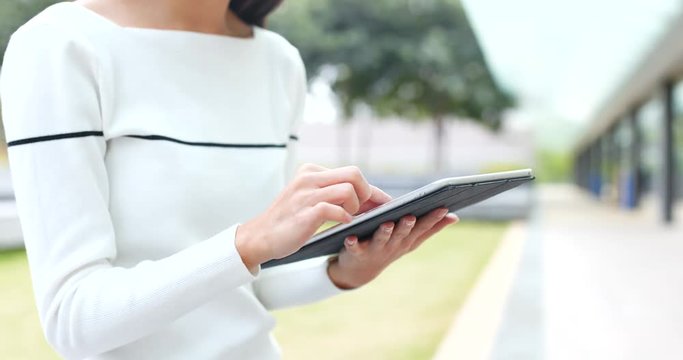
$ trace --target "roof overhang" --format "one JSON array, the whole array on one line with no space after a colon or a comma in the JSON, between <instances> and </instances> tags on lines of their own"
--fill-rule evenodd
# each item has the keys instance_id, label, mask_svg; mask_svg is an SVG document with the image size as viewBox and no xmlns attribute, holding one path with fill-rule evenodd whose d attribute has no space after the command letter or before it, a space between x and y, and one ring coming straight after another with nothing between
<instances>
[{"instance_id":1,"label":"roof overhang","mask_svg":"<svg viewBox=\"0 0 683 360\"><path fill-rule=\"evenodd\" d=\"M615 90L606 100L590 120L586 130L575 146L575 153L580 152L594 142L599 136L607 131L622 118L628 115L649 99L662 88L667 81L674 81L683 75L683 12L672 21L671 25L646 54L626 79Z\"/></svg>"}]
</instances>

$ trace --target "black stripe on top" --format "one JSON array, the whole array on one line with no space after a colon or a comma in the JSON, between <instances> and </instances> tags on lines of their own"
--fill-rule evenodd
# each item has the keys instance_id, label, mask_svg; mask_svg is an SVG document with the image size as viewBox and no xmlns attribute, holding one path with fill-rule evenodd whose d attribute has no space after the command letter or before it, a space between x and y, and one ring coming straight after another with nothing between
<instances>
[{"instance_id":1,"label":"black stripe on top","mask_svg":"<svg viewBox=\"0 0 683 360\"><path fill-rule=\"evenodd\" d=\"M294 135L290 135L289 138L291 140L297 141L299 140L298 136Z\"/></svg>"},{"instance_id":2,"label":"black stripe on top","mask_svg":"<svg viewBox=\"0 0 683 360\"><path fill-rule=\"evenodd\" d=\"M160 135L124 135L127 137L150 140L164 140L187 145L215 147L238 148L284 148L288 145L284 144L265 143L261 144L239 144L208 142L192 142L164 136ZM103 131L82 131L80 132L74 132L49 135L27 138L11 141L7 143L7 147L18 145L69 138L92 136L103 136ZM292 140L298 140L298 137L291 135L288 137Z\"/></svg>"},{"instance_id":3,"label":"black stripe on top","mask_svg":"<svg viewBox=\"0 0 683 360\"><path fill-rule=\"evenodd\" d=\"M267 143L261 144L233 144L227 143L205 142L193 142L181 140L164 136L158 135L125 135L128 137L150 140L162 140L174 142L187 145L201 146L216 147L239 148L285 148L287 144L271 144Z\"/></svg>"},{"instance_id":4,"label":"black stripe on top","mask_svg":"<svg viewBox=\"0 0 683 360\"><path fill-rule=\"evenodd\" d=\"M33 137L16 140L8 142L7 145L8 147L38 142L48 141L61 139L81 137L92 136L103 136L103 131L82 131L78 132L65 133L49 135Z\"/></svg>"}]
</instances>

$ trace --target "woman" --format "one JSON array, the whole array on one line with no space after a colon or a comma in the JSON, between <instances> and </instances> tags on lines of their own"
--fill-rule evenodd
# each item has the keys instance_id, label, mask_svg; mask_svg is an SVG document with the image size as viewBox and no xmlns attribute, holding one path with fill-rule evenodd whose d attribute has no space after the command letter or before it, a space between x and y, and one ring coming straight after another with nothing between
<instances>
[{"instance_id":1,"label":"woman","mask_svg":"<svg viewBox=\"0 0 683 360\"><path fill-rule=\"evenodd\" d=\"M138 359L199 358L264 359L280 357L278 348L270 333L275 323L268 310L316 301L363 285L377 276L386 266L458 218L441 208L419 219L407 215L396 224L384 223L368 242L349 237L339 257L318 259L261 271L260 264L296 252L324 221L350 222L351 216L390 200L388 195L368 184L356 167L329 169L309 164L293 171L295 145L305 97L305 70L297 50L281 37L261 27L264 18L277 4L278 0L209 0L199 3L189 0L82 0L52 5L15 31L9 43L0 77L0 92L14 186L41 322L49 343L65 358Z\"/></svg>"}]
</instances>

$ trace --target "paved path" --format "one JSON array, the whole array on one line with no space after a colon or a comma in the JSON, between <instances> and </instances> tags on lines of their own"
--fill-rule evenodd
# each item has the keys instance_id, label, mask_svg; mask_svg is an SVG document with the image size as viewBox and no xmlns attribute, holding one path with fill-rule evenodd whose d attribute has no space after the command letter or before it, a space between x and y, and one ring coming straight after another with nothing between
<instances>
[{"instance_id":1,"label":"paved path","mask_svg":"<svg viewBox=\"0 0 683 360\"><path fill-rule=\"evenodd\" d=\"M499 246L468 296L460 311L456 316L452 325L434 356L434 360L442 360L465 359L470 360L490 358L492 349L512 286L514 281L526 241L527 227L523 222L515 222L508 229Z\"/></svg>"},{"instance_id":2,"label":"paved path","mask_svg":"<svg viewBox=\"0 0 683 360\"><path fill-rule=\"evenodd\" d=\"M617 211L612 207L600 204L573 189L551 188L544 191L542 204L543 214L542 232L544 241L543 262L544 271L544 318L546 359L683 359L683 224L667 228L640 214Z\"/></svg>"},{"instance_id":3,"label":"paved path","mask_svg":"<svg viewBox=\"0 0 683 360\"><path fill-rule=\"evenodd\" d=\"M525 249L515 275L517 280L510 291L499 293L505 301L486 301L493 306L478 312L497 313L504 309L495 339L471 341L491 348L457 352L450 358L459 359L586 359L683 359L683 224L667 227L638 212L630 213L597 202L570 186L546 186L541 188L538 205L524 235ZM472 334L476 329L466 329L456 320L460 334ZM471 314L460 314L457 319L471 317ZM476 357L467 357L471 353L484 354ZM449 340L463 343L463 339ZM474 291L469 302L476 296ZM508 286L502 282L497 286Z\"/></svg>"},{"instance_id":4,"label":"paved path","mask_svg":"<svg viewBox=\"0 0 683 360\"><path fill-rule=\"evenodd\" d=\"M8 170L0 165L0 249L15 248L23 246L19 221L17 217L16 210L10 178Z\"/></svg>"},{"instance_id":5,"label":"paved path","mask_svg":"<svg viewBox=\"0 0 683 360\"><path fill-rule=\"evenodd\" d=\"M14 199L13 191L11 181L9 170L0 163L0 201Z\"/></svg>"}]
</instances>

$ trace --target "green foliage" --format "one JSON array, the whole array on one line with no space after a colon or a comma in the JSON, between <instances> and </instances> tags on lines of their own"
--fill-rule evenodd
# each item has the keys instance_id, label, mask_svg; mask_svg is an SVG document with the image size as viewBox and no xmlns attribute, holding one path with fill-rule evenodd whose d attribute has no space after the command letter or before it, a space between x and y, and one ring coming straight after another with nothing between
<instances>
[{"instance_id":1,"label":"green foliage","mask_svg":"<svg viewBox=\"0 0 683 360\"><path fill-rule=\"evenodd\" d=\"M270 19L269 26L281 33L299 48L311 76L315 76L327 65L334 65L338 74L332 86L340 98L347 116L351 116L357 103L366 103L379 116L396 115L413 119L433 117L456 116L476 119L493 128L499 127L502 111L513 105L513 99L495 83L464 11L457 0L377 0L373 1L359 0L334 1L330 0L307 1L286 1L282 9Z\"/></svg>"},{"instance_id":2,"label":"green foliage","mask_svg":"<svg viewBox=\"0 0 683 360\"><path fill-rule=\"evenodd\" d=\"M537 160L536 175L539 181L544 182L566 182L571 181L572 173L572 159L569 151L565 151L544 149L537 150Z\"/></svg>"}]
</instances>

